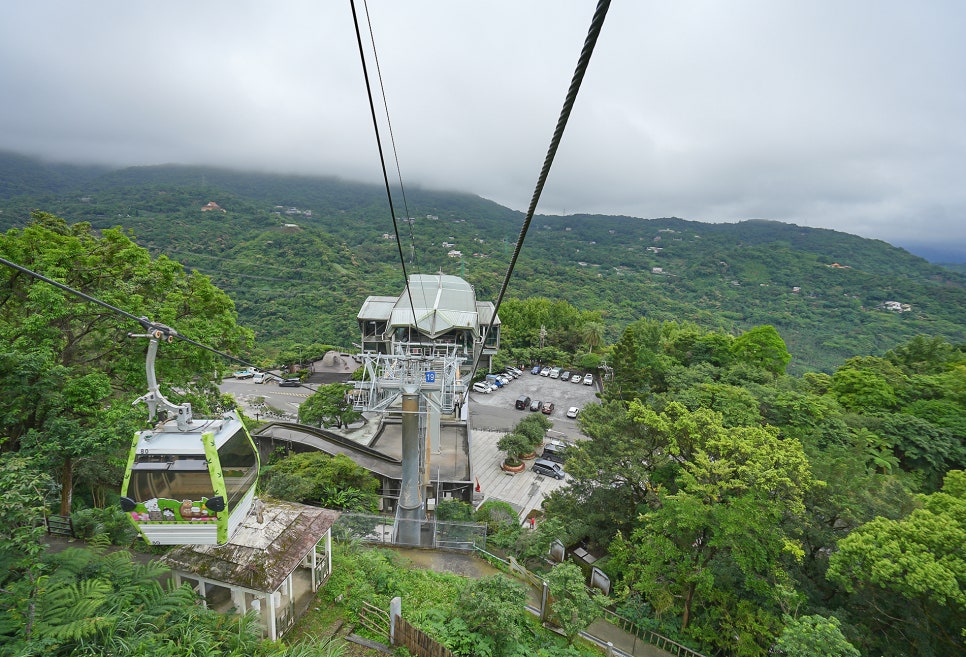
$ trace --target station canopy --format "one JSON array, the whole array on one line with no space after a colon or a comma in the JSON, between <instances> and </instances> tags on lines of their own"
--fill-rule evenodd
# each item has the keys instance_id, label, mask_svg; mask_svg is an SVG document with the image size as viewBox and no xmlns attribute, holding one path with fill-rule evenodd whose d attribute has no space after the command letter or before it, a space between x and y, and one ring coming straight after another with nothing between
<instances>
[{"instance_id":1,"label":"station canopy","mask_svg":"<svg viewBox=\"0 0 966 657\"><path fill-rule=\"evenodd\" d=\"M460 277L441 274L426 275L420 274L410 276L408 294L404 291L393 306L389 323L390 327L415 327L422 333L430 338L434 339L453 330L468 330L478 334L478 315L474 288ZM413 321L413 310L417 319ZM409 294L413 296L411 304Z\"/></svg>"}]
</instances>

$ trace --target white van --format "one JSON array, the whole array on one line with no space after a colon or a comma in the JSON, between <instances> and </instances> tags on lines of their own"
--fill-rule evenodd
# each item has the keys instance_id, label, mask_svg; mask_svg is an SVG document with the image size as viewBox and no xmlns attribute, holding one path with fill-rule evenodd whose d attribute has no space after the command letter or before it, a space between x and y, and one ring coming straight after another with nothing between
<instances>
[{"instance_id":1,"label":"white van","mask_svg":"<svg viewBox=\"0 0 966 657\"><path fill-rule=\"evenodd\" d=\"M491 387L487 383L483 382L477 382L472 385L472 391L480 393L487 394L491 391Z\"/></svg>"},{"instance_id":2,"label":"white van","mask_svg":"<svg viewBox=\"0 0 966 657\"><path fill-rule=\"evenodd\" d=\"M262 372L256 372L252 378L252 382L256 384L260 384L264 383L267 379L267 375Z\"/></svg>"}]
</instances>

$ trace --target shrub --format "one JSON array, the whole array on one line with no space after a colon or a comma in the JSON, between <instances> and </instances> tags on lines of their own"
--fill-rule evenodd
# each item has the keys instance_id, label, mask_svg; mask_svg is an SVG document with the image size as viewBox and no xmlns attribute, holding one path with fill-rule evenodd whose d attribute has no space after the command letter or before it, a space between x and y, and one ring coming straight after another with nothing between
<instances>
[{"instance_id":1,"label":"shrub","mask_svg":"<svg viewBox=\"0 0 966 657\"><path fill-rule=\"evenodd\" d=\"M137 535L137 531L126 514L117 508L110 507L108 508L93 508L80 510L71 515L75 535L82 540L88 540L98 535L106 535L112 544L125 546L130 545Z\"/></svg>"},{"instance_id":2,"label":"shrub","mask_svg":"<svg viewBox=\"0 0 966 657\"><path fill-rule=\"evenodd\" d=\"M473 520L473 509L472 505L462 501L454 499L444 499L437 504L436 511L436 518L440 521L451 521L468 522Z\"/></svg>"},{"instance_id":3,"label":"shrub","mask_svg":"<svg viewBox=\"0 0 966 657\"><path fill-rule=\"evenodd\" d=\"M515 526L517 516L512 506L508 503L501 500L490 499L483 502L476 511L474 518L476 522L486 523L488 532L494 532L506 525L510 525Z\"/></svg>"}]
</instances>

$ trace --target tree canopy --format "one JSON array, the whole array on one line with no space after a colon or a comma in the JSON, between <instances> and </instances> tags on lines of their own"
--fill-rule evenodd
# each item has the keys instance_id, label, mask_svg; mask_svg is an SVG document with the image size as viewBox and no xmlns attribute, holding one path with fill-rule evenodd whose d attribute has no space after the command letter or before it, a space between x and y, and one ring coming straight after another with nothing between
<instances>
[{"instance_id":1,"label":"tree canopy","mask_svg":"<svg viewBox=\"0 0 966 657\"><path fill-rule=\"evenodd\" d=\"M147 391L144 365L145 341L126 337L141 327L129 318L11 268L0 267L0 384L5 392L0 398L0 442L4 451L20 451L42 458L61 484L61 515L70 514L77 465L92 459L116 463L119 449L127 446L134 431L147 415L144 406L131 407L131 401ZM10 230L0 238L0 256L132 315L171 326L183 335L213 348L237 353L250 347L251 333L237 325L234 304L204 276L188 272L165 256L153 258L119 229L93 230L89 224L69 224L56 216L38 212L27 227ZM191 401L199 414L220 410L221 398L214 384L215 374L227 366L215 354L178 340L162 347L156 370L165 396ZM110 482L92 481L94 488Z\"/></svg>"}]
</instances>

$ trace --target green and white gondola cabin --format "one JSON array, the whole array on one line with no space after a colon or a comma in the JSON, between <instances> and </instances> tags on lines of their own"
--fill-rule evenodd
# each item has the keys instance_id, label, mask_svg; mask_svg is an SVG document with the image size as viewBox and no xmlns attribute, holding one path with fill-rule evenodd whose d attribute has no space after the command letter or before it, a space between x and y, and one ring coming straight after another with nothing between
<instances>
[{"instance_id":1,"label":"green and white gondola cabin","mask_svg":"<svg viewBox=\"0 0 966 657\"><path fill-rule=\"evenodd\" d=\"M217 419L170 419L151 429L138 432L134 437L121 492L121 506L147 543L156 545L225 544L250 511L253 504L259 466L258 452L245 426L232 411Z\"/></svg>"}]
</instances>

